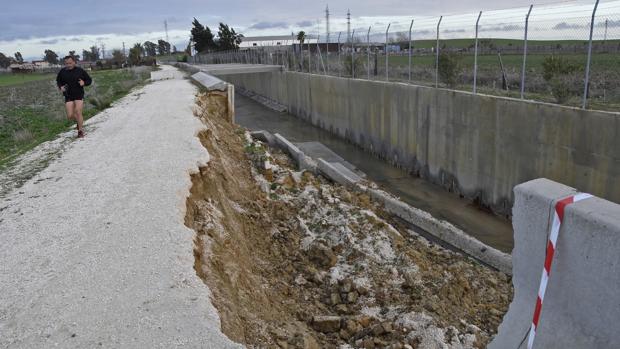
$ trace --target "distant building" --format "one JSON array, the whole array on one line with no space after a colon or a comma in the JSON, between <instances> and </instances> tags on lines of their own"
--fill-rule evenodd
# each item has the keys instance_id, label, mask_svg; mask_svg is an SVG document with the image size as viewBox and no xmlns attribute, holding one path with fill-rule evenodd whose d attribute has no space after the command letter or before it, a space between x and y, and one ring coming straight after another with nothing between
<instances>
[{"instance_id":1,"label":"distant building","mask_svg":"<svg viewBox=\"0 0 620 349\"><path fill-rule=\"evenodd\" d=\"M36 67L34 64L30 63L25 63L19 64L15 63L10 65L9 68L13 73L23 73L32 72L36 71Z\"/></svg>"},{"instance_id":2,"label":"distant building","mask_svg":"<svg viewBox=\"0 0 620 349\"><path fill-rule=\"evenodd\" d=\"M294 44L299 43L297 39L296 35L281 35L279 36L266 36L244 37L240 45L240 48L267 47L290 46ZM316 43L316 37L308 35L303 43Z\"/></svg>"},{"instance_id":3,"label":"distant building","mask_svg":"<svg viewBox=\"0 0 620 349\"><path fill-rule=\"evenodd\" d=\"M36 60L32 61L32 63L35 67L37 69L42 69L51 68L52 66L49 62L42 60Z\"/></svg>"}]
</instances>

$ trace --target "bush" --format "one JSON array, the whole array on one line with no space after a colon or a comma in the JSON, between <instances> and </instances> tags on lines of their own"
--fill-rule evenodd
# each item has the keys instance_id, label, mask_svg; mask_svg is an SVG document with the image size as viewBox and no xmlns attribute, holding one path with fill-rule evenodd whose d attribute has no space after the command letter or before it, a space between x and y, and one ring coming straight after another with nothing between
<instances>
[{"instance_id":1,"label":"bush","mask_svg":"<svg viewBox=\"0 0 620 349\"><path fill-rule=\"evenodd\" d=\"M452 88L456 86L459 71L460 67L460 63L461 57L456 54L452 52L440 52L438 66L439 76L440 80L448 86Z\"/></svg>"},{"instance_id":2,"label":"bush","mask_svg":"<svg viewBox=\"0 0 620 349\"><path fill-rule=\"evenodd\" d=\"M550 81L554 78L563 75L567 75L579 71L580 69L579 65L569 63L567 60L560 56L553 55L545 57L543 64L543 77L546 81Z\"/></svg>"},{"instance_id":3,"label":"bush","mask_svg":"<svg viewBox=\"0 0 620 349\"><path fill-rule=\"evenodd\" d=\"M348 53L343 60L343 65L345 70L345 74L352 76L353 72L352 68L354 67L355 71L355 75L359 77L359 76L366 75L366 71L364 65L364 61L365 61L359 53L356 53L355 57L354 66L352 64L352 58L350 53Z\"/></svg>"},{"instance_id":4,"label":"bush","mask_svg":"<svg viewBox=\"0 0 620 349\"><path fill-rule=\"evenodd\" d=\"M577 72L581 69L577 64L572 64L562 57L560 56L552 55L545 57L543 64L543 79L547 82L552 94L556 100L556 102L562 104L568 101L572 96L580 92L576 90L580 84L575 74Z\"/></svg>"}]
</instances>

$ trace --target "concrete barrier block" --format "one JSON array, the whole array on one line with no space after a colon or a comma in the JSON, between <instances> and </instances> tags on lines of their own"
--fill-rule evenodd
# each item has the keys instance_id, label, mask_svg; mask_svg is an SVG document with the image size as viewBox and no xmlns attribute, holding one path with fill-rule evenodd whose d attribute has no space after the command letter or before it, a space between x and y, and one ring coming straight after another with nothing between
<instances>
[{"instance_id":1,"label":"concrete barrier block","mask_svg":"<svg viewBox=\"0 0 620 349\"><path fill-rule=\"evenodd\" d=\"M618 289L620 282L620 206L599 198L591 198L567 206L558 239L534 346L536 348L618 348L618 325L620 318L620 293ZM544 262L546 246L555 203L560 199L576 193L576 189L545 179L537 179L514 187L515 203L513 209L513 222L515 238L515 246L513 252L513 274L514 298L494 340L488 347L493 349L526 348L526 337L531 324Z\"/></svg>"},{"instance_id":2,"label":"concrete barrier block","mask_svg":"<svg viewBox=\"0 0 620 349\"><path fill-rule=\"evenodd\" d=\"M438 220L427 212L413 207L395 198L383 191L374 189L368 189L367 191L372 198L382 203L386 211L420 228L439 239L453 246L467 254L507 274L511 274L512 270L511 256L507 254L488 246L447 222Z\"/></svg>"},{"instance_id":3,"label":"concrete barrier block","mask_svg":"<svg viewBox=\"0 0 620 349\"><path fill-rule=\"evenodd\" d=\"M362 181L362 178L358 176L350 170L345 167L341 164L336 162L327 162L321 158L317 158L317 164L319 172L328 178L339 184L349 187L353 187L358 182Z\"/></svg>"},{"instance_id":4,"label":"concrete barrier block","mask_svg":"<svg viewBox=\"0 0 620 349\"><path fill-rule=\"evenodd\" d=\"M191 76L192 79L200 84L210 91L214 90L221 91L227 91L228 87L227 83L211 75L207 74L203 72L197 72Z\"/></svg>"},{"instance_id":5,"label":"concrete barrier block","mask_svg":"<svg viewBox=\"0 0 620 349\"><path fill-rule=\"evenodd\" d=\"M317 168L317 164L312 159L308 157L295 145L289 141L284 137L278 133L274 134L275 144L287 152L297 163L299 168L304 170L308 170L316 173Z\"/></svg>"}]
</instances>

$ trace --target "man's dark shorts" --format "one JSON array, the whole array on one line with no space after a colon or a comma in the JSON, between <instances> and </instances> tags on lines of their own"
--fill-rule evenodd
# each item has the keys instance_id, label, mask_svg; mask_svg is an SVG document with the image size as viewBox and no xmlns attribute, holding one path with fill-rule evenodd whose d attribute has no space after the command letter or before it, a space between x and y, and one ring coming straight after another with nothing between
<instances>
[{"instance_id":1,"label":"man's dark shorts","mask_svg":"<svg viewBox=\"0 0 620 349\"><path fill-rule=\"evenodd\" d=\"M67 94L63 97L65 97L65 103L67 103L71 101L79 100L83 100L84 98L84 94Z\"/></svg>"}]
</instances>

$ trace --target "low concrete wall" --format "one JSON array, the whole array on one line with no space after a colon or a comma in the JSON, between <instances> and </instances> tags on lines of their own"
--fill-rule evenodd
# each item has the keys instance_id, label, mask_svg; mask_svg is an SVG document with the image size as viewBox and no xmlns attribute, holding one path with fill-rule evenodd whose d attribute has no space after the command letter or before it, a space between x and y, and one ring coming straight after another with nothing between
<instances>
[{"instance_id":1,"label":"low concrete wall","mask_svg":"<svg viewBox=\"0 0 620 349\"><path fill-rule=\"evenodd\" d=\"M351 79L292 72L272 72L220 76L224 80L285 105L291 113L340 136L395 164L503 214L510 215L513 199L512 189L515 185L535 178L546 177L620 203L620 114L590 111L547 104L397 83Z\"/></svg>"},{"instance_id":2,"label":"low concrete wall","mask_svg":"<svg viewBox=\"0 0 620 349\"><path fill-rule=\"evenodd\" d=\"M620 272L620 205L598 198L591 198L567 206L559 235L534 346L536 348L560 348L564 349L581 348L619 348L618 332L620 317ZM515 187L515 200L513 219L515 246L512 254L514 298L493 342L489 345L489 349L526 348L527 336L531 323L545 256L545 249L554 206L557 201L575 193L575 189L544 179L538 179Z\"/></svg>"}]
</instances>

